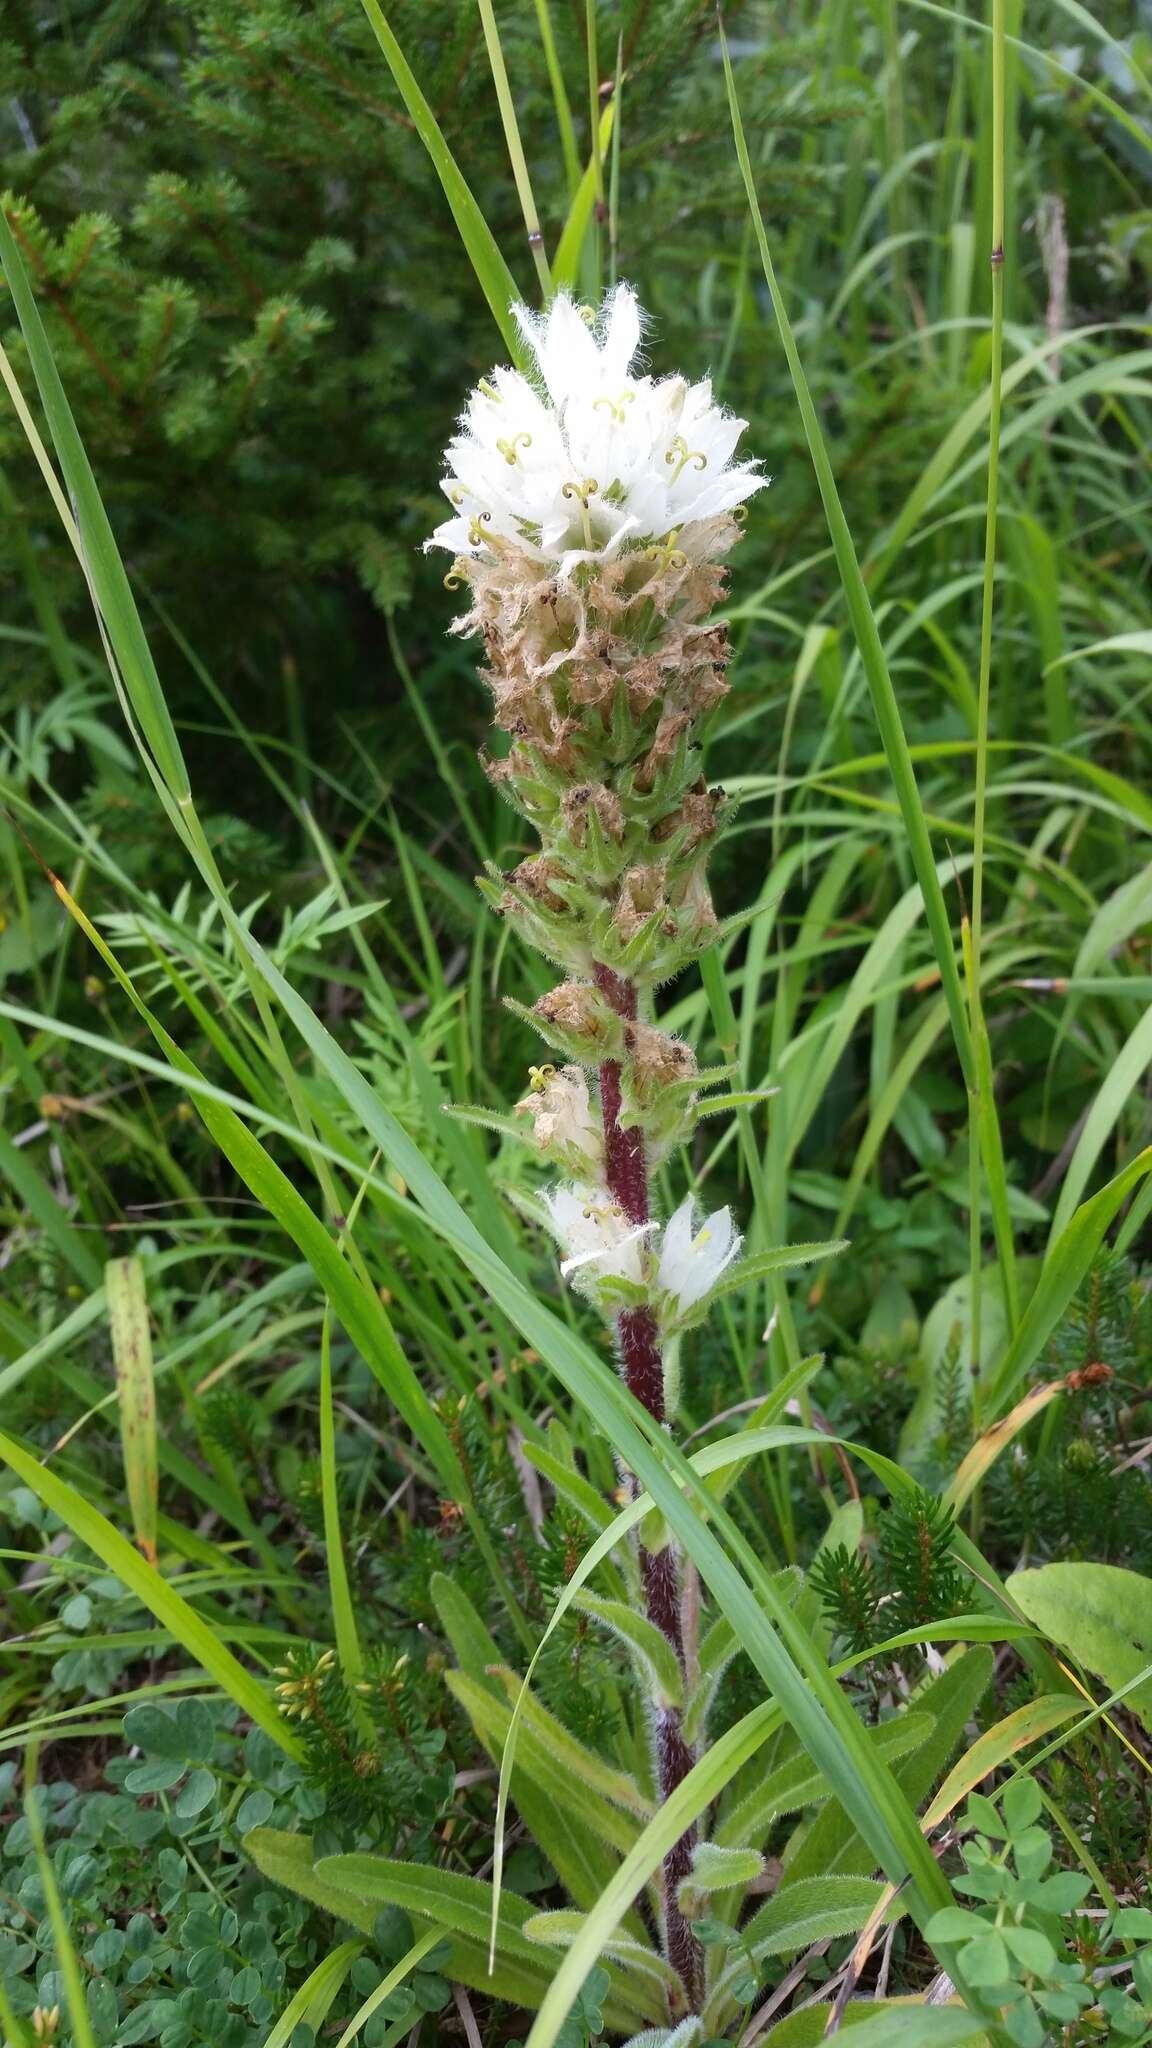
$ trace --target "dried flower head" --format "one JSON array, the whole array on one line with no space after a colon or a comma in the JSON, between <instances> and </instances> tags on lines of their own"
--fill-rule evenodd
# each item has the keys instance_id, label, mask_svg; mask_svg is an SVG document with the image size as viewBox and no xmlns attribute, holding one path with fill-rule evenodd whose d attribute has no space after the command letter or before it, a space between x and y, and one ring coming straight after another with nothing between
<instances>
[{"instance_id":1,"label":"dried flower head","mask_svg":"<svg viewBox=\"0 0 1152 2048\"><path fill-rule=\"evenodd\" d=\"M516 1106L517 1111L532 1118L534 1145L570 1172L599 1175L603 1169L603 1132L592 1110L586 1074L579 1066L567 1065L558 1070L551 1066L530 1068L530 1091Z\"/></svg>"}]
</instances>

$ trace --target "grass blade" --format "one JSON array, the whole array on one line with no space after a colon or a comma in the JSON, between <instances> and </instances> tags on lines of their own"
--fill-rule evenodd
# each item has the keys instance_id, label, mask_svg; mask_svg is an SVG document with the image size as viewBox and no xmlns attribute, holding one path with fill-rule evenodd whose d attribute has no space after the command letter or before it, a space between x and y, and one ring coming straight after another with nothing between
<instances>
[{"instance_id":1,"label":"grass blade","mask_svg":"<svg viewBox=\"0 0 1152 2048\"><path fill-rule=\"evenodd\" d=\"M553 287L533 190L521 138L492 0L478 0L486 47L509 156L526 229L529 247L545 302L551 298Z\"/></svg>"},{"instance_id":2,"label":"grass blade","mask_svg":"<svg viewBox=\"0 0 1152 2048\"><path fill-rule=\"evenodd\" d=\"M296 2028L302 2023L319 2030L353 1963L362 1952L365 1944L358 1941L346 1941L331 1951L316 1966L296 1992L263 2044L263 2048L288 2048Z\"/></svg>"},{"instance_id":3,"label":"grass blade","mask_svg":"<svg viewBox=\"0 0 1152 2048\"><path fill-rule=\"evenodd\" d=\"M265 1688L245 1670L220 1640L218 1634L109 1521L72 1486L6 1434L0 1433L0 1458L107 1567L257 1726L295 1759L302 1754L301 1747L274 1706Z\"/></svg>"},{"instance_id":4,"label":"grass blade","mask_svg":"<svg viewBox=\"0 0 1152 2048\"><path fill-rule=\"evenodd\" d=\"M410 115L440 181L466 251L515 366L524 367L524 347L510 309L522 296L476 201L459 168L431 108L405 58L400 45L377 0L361 0L364 10Z\"/></svg>"},{"instance_id":5,"label":"grass blade","mask_svg":"<svg viewBox=\"0 0 1152 2048\"><path fill-rule=\"evenodd\" d=\"M727 38L721 28L721 44L735 142L764 271L822 499L847 607L860 651L885 752L907 834L910 854L921 892L962 1071L969 1088L975 1084L975 1060L954 943L911 758L889 669L814 405L776 274L759 205L741 117Z\"/></svg>"},{"instance_id":6,"label":"grass blade","mask_svg":"<svg viewBox=\"0 0 1152 2048\"><path fill-rule=\"evenodd\" d=\"M38 1746L33 1744L25 1752L25 1785L24 1810L52 1932L57 1968L64 1982L65 1999L71 2024L73 2048L98 2048L87 2005L81 1968L56 1879L55 1869L47 1848L38 1795L39 1787L37 1782Z\"/></svg>"},{"instance_id":7,"label":"grass blade","mask_svg":"<svg viewBox=\"0 0 1152 2048\"><path fill-rule=\"evenodd\" d=\"M554 257L553 274L556 288L562 290L575 288L582 266L586 239L596 197L597 160L592 157L579 181ZM604 107L599 120L599 145L601 158L608 147L615 125L616 107L614 99Z\"/></svg>"},{"instance_id":8,"label":"grass blade","mask_svg":"<svg viewBox=\"0 0 1152 2048\"><path fill-rule=\"evenodd\" d=\"M105 1270L105 1286L116 1379L125 1477L137 1545L150 1565L157 1563L158 1473L155 1400L151 1336L143 1267L136 1257L110 1261Z\"/></svg>"}]
</instances>

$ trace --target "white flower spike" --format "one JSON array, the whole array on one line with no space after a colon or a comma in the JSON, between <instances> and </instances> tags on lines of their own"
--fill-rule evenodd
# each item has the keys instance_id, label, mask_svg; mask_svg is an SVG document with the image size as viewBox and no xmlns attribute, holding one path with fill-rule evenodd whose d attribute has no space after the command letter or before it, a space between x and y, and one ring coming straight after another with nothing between
<instances>
[{"instance_id":1,"label":"white flower spike","mask_svg":"<svg viewBox=\"0 0 1152 2048\"><path fill-rule=\"evenodd\" d=\"M605 1188L562 1185L543 1193L551 1229L566 1253L559 1270L566 1279L580 1273L577 1285L594 1285L599 1280L618 1278L639 1284L643 1279L642 1246L654 1225L633 1226Z\"/></svg>"},{"instance_id":2,"label":"white flower spike","mask_svg":"<svg viewBox=\"0 0 1152 2048\"><path fill-rule=\"evenodd\" d=\"M728 1206L708 1216L698 1230L695 1224L695 1201L690 1195L676 1209L664 1230L657 1276L657 1289L671 1298L679 1314L685 1314L706 1296L739 1253L742 1241L735 1229Z\"/></svg>"},{"instance_id":3,"label":"white flower spike","mask_svg":"<svg viewBox=\"0 0 1152 2048\"><path fill-rule=\"evenodd\" d=\"M641 311L632 288L621 284L607 298L599 318L560 295L543 315L516 308L516 318L536 360L539 389L517 370L497 369L474 390L446 457L449 472L442 485L454 511L425 545L445 547L458 556L492 555L508 544L567 578L579 563L600 561L663 542L691 555L706 523L732 511L768 481L752 463L730 464L745 423L714 403L710 381L634 374L632 364L640 343Z\"/></svg>"}]
</instances>

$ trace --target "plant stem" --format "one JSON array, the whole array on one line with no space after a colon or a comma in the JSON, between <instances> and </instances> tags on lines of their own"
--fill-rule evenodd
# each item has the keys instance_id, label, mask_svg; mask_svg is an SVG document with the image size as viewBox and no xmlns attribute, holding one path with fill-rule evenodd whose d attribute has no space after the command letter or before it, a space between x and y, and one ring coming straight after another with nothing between
<instances>
[{"instance_id":1,"label":"plant stem","mask_svg":"<svg viewBox=\"0 0 1152 2048\"><path fill-rule=\"evenodd\" d=\"M1004 298L1005 174L1004 0L992 0L992 244L990 252L992 300L989 435L975 764L972 900L968 985L971 1039L976 1050L976 1070L970 1090L969 1142L971 1158L970 1227L971 1253L971 1361L973 1386L978 1388L981 1351L980 1263L983 1180L990 1162L983 1156L979 1092L981 1080L979 1050L985 1028L981 988L984 881L983 869L986 815L997 535ZM1008 1261L1000 1258L1010 1324L1013 1320Z\"/></svg>"},{"instance_id":2,"label":"plant stem","mask_svg":"<svg viewBox=\"0 0 1152 2048\"><path fill-rule=\"evenodd\" d=\"M611 1059L600 1066L600 1094L604 1133L606 1187L632 1224L640 1226L650 1221L648 1175L643 1133L639 1127L621 1127L621 1066ZM702 1949L677 1903L677 1887L690 1874L697 1831L694 1825L676 1842L663 1864L666 1957L681 1977L690 2011L700 2010L704 1978ZM651 1308L644 1306L622 1311L617 1320L617 1336L626 1385L658 1423L665 1423L664 1373L656 1318ZM659 1551L641 1547L639 1558L647 1617L673 1646L683 1673L685 1666L680 1577L674 1546L669 1539ZM660 1798L665 1802L679 1788L696 1758L684 1738L679 1709L662 1705L654 1710L655 1739ZM595 968L596 984L620 1017L635 1022L638 1006L636 985L603 965Z\"/></svg>"}]
</instances>

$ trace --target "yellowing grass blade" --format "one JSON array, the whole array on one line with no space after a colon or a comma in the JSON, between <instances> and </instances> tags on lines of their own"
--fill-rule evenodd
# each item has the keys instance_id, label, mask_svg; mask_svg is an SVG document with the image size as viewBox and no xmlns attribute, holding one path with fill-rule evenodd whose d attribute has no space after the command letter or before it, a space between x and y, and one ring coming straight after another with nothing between
<instances>
[{"instance_id":1,"label":"yellowing grass blade","mask_svg":"<svg viewBox=\"0 0 1152 2048\"><path fill-rule=\"evenodd\" d=\"M153 1356L143 1266L136 1257L111 1260L105 1268L105 1284L117 1389L125 1479L137 1546L152 1565L157 1562L158 1472Z\"/></svg>"},{"instance_id":2,"label":"yellowing grass blade","mask_svg":"<svg viewBox=\"0 0 1152 2048\"><path fill-rule=\"evenodd\" d=\"M1020 1750L1081 1712L1081 1701L1073 1694L1053 1694L1040 1697L1011 1714L981 1735L949 1773L923 1816L922 1825L926 1833L950 1815L965 1797L991 1772Z\"/></svg>"},{"instance_id":3,"label":"yellowing grass blade","mask_svg":"<svg viewBox=\"0 0 1152 2048\"><path fill-rule=\"evenodd\" d=\"M978 1437L958 1468L945 1494L945 1501L958 1513L1006 1446L1040 1413L1057 1397L1075 1386L1078 1378L1084 1383L1082 1375L1073 1374L1031 1389L1005 1416Z\"/></svg>"}]
</instances>

